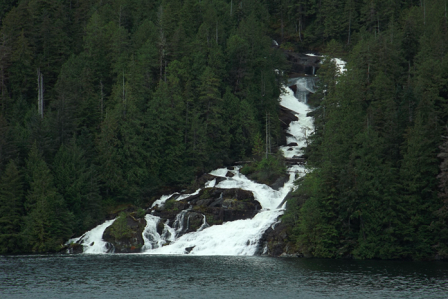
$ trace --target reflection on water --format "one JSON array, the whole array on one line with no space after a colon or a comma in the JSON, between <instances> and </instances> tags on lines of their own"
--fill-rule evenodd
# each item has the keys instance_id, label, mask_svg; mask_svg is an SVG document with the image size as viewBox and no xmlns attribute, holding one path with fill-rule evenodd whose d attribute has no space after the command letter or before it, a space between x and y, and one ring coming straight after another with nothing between
<instances>
[{"instance_id":1,"label":"reflection on water","mask_svg":"<svg viewBox=\"0 0 448 299\"><path fill-rule=\"evenodd\" d=\"M333 260L224 256L157 256L135 255L43 255L39 256L22 256L0 257L0 290L1 298L117 298L146 297L181 298L371 298L447 298L448 290L448 263L442 262L351 261Z\"/></svg>"}]
</instances>

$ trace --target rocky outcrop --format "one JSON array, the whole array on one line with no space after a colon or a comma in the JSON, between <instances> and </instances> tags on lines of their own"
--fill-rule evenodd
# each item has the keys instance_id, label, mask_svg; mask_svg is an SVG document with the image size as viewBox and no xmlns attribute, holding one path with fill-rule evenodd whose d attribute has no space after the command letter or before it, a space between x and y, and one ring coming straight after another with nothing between
<instances>
[{"instance_id":1,"label":"rocky outcrop","mask_svg":"<svg viewBox=\"0 0 448 299\"><path fill-rule=\"evenodd\" d=\"M117 220L109 227L105 231L103 235L104 240L112 245L115 253L128 253L139 252L144 243L142 236L142 233L146 225L146 221L142 218L136 218L130 214L126 215L122 213ZM124 217L124 220L119 218Z\"/></svg>"},{"instance_id":2,"label":"rocky outcrop","mask_svg":"<svg viewBox=\"0 0 448 299\"><path fill-rule=\"evenodd\" d=\"M83 252L83 246L80 244L76 243L72 243L64 246L61 251L62 252L73 254L78 254Z\"/></svg>"},{"instance_id":3,"label":"rocky outcrop","mask_svg":"<svg viewBox=\"0 0 448 299\"><path fill-rule=\"evenodd\" d=\"M290 123L293 121L297 121L298 119L296 115L293 111L282 106L280 106L280 110L279 114L280 124L282 128L279 145L286 145L287 141L286 140L288 133L286 133Z\"/></svg>"},{"instance_id":4,"label":"rocky outcrop","mask_svg":"<svg viewBox=\"0 0 448 299\"><path fill-rule=\"evenodd\" d=\"M303 257L303 254L299 252L295 244L294 240L290 240L290 227L285 224L280 222L275 225L267 230L265 232L259 243L264 247L260 249L264 255L276 257Z\"/></svg>"},{"instance_id":5,"label":"rocky outcrop","mask_svg":"<svg viewBox=\"0 0 448 299\"><path fill-rule=\"evenodd\" d=\"M310 56L305 54L292 52L293 51L283 50L285 56L291 67L289 76L300 75L314 75L320 67L320 63L323 57L317 56Z\"/></svg>"},{"instance_id":6,"label":"rocky outcrop","mask_svg":"<svg viewBox=\"0 0 448 299\"><path fill-rule=\"evenodd\" d=\"M260 203L255 200L252 192L238 189L204 188L197 195L177 201L175 196L166 202L162 208L158 206L150 210L153 215L161 218L160 223L165 223L167 219L171 225L175 223L176 217L182 210L187 210L179 221L178 226L182 228L178 237L183 234L195 231L201 227L204 223L204 216L208 225L219 225L224 222L252 218L261 208Z\"/></svg>"}]
</instances>

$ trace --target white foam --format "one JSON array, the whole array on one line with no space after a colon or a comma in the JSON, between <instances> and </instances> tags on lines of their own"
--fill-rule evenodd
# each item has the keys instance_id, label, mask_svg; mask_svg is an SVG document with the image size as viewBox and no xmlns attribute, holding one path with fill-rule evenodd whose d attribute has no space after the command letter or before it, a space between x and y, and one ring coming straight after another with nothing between
<instances>
[{"instance_id":1,"label":"white foam","mask_svg":"<svg viewBox=\"0 0 448 299\"><path fill-rule=\"evenodd\" d=\"M73 243L77 243L83 245L83 253L96 254L100 254L110 252L110 247L108 247L108 243L102 239L105 230L111 225L112 225L115 219L111 220L108 220L89 231L80 237L71 239L66 243L68 244Z\"/></svg>"},{"instance_id":2,"label":"white foam","mask_svg":"<svg viewBox=\"0 0 448 299\"><path fill-rule=\"evenodd\" d=\"M259 240L266 229L272 225L283 212L279 209L274 211L263 211L257 214L253 219L239 220L225 223L221 225L216 225L203 229L202 231L185 234L174 242L167 246L160 247L156 249L144 252L146 254L184 254L188 253L186 249L194 247L188 254L197 255L254 255L257 251L259 244Z\"/></svg>"},{"instance_id":3,"label":"white foam","mask_svg":"<svg viewBox=\"0 0 448 299\"><path fill-rule=\"evenodd\" d=\"M291 89L285 87L285 91L280 97L280 104L284 107L294 111L298 119L297 121L292 121L289 126L287 132L293 136L287 136L287 144L293 143L297 143L297 146L282 146L281 149L283 151L283 155L287 158L292 158L295 156L299 156L303 154L302 148L306 146L306 141L309 136L314 130L314 125L312 117L307 117L307 113L311 111L305 103L298 101Z\"/></svg>"}]
</instances>

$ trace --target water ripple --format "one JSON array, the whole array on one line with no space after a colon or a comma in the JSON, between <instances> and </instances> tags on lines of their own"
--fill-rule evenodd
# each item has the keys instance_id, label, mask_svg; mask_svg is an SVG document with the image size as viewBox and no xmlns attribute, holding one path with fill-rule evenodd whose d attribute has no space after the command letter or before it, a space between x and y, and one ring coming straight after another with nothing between
<instances>
[{"instance_id":1,"label":"water ripple","mask_svg":"<svg viewBox=\"0 0 448 299\"><path fill-rule=\"evenodd\" d=\"M18 256L0 257L0 292L2 298L67 298L71 297L106 298L155 297L172 298L364 298L446 298L448 293L448 264L443 262L426 262L358 261L253 257L213 256L92 255L43 255L39 256Z\"/></svg>"}]
</instances>

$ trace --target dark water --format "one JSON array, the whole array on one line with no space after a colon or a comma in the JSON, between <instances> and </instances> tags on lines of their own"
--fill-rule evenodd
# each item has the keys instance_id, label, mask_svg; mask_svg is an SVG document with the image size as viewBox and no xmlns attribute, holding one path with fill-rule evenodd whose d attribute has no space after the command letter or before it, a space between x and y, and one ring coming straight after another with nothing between
<instances>
[{"instance_id":1,"label":"dark water","mask_svg":"<svg viewBox=\"0 0 448 299\"><path fill-rule=\"evenodd\" d=\"M448 263L444 262L353 261L283 258L218 256L208 257L181 256L112 255L44 255L40 256L18 256L0 257L0 298L179 298L448 298Z\"/></svg>"}]
</instances>

